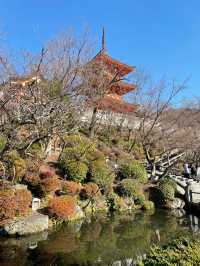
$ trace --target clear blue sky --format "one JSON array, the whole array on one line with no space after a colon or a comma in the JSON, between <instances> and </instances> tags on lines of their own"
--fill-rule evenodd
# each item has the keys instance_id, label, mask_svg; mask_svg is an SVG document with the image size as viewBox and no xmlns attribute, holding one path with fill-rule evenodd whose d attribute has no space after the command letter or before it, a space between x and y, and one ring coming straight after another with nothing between
<instances>
[{"instance_id":1,"label":"clear blue sky","mask_svg":"<svg viewBox=\"0 0 200 266\"><path fill-rule=\"evenodd\" d=\"M69 27L73 27L79 32L88 26L96 43L96 50L99 50L100 44L102 27L105 25L108 51L111 55L131 65L139 66L143 66L157 78L163 75L180 80L182 80L190 76L189 90L185 95L200 95L199 87L200 83L200 0L99 0L101 1L90 0L0 0L0 26L6 34L10 47L17 50L22 49L38 50L42 43L56 35L59 32Z\"/></svg>"}]
</instances>

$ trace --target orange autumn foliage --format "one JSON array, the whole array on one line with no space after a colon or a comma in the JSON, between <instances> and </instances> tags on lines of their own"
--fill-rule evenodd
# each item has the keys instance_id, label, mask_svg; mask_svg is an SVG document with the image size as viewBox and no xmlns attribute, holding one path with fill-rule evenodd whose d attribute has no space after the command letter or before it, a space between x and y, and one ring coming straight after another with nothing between
<instances>
[{"instance_id":1,"label":"orange autumn foliage","mask_svg":"<svg viewBox=\"0 0 200 266\"><path fill-rule=\"evenodd\" d=\"M84 199L85 198L89 199L94 198L100 195L101 194L99 189L98 185L92 182L88 182L90 183L85 184L82 189L81 191L81 195Z\"/></svg>"},{"instance_id":2,"label":"orange autumn foliage","mask_svg":"<svg viewBox=\"0 0 200 266\"><path fill-rule=\"evenodd\" d=\"M54 216L61 219L66 220L70 219L76 212L76 200L74 197L70 196L59 196L61 197L56 197L50 200L49 205L49 213Z\"/></svg>"},{"instance_id":3,"label":"orange autumn foliage","mask_svg":"<svg viewBox=\"0 0 200 266\"><path fill-rule=\"evenodd\" d=\"M30 175L26 175L24 178L24 180L26 183L27 184L30 186L34 187L39 185L40 181L40 179L38 175L34 174L28 174Z\"/></svg>"},{"instance_id":4,"label":"orange autumn foliage","mask_svg":"<svg viewBox=\"0 0 200 266\"><path fill-rule=\"evenodd\" d=\"M32 200L32 196L30 192L30 191L24 189L14 190L10 189L8 190L0 191L0 224L4 223L8 220L12 219L17 216L22 216L27 214Z\"/></svg>"},{"instance_id":5,"label":"orange autumn foliage","mask_svg":"<svg viewBox=\"0 0 200 266\"><path fill-rule=\"evenodd\" d=\"M30 206L31 206L32 199L32 195L30 191L23 189L19 189L15 191L15 200L17 204L16 212L20 215L26 215Z\"/></svg>"},{"instance_id":6,"label":"orange autumn foliage","mask_svg":"<svg viewBox=\"0 0 200 266\"><path fill-rule=\"evenodd\" d=\"M62 190L69 195L74 196L79 194L81 190L82 187L81 184L73 181L63 181L62 184Z\"/></svg>"},{"instance_id":7,"label":"orange autumn foliage","mask_svg":"<svg viewBox=\"0 0 200 266\"><path fill-rule=\"evenodd\" d=\"M61 182L58 178L57 176L53 176L55 177L46 178L41 181L41 189L44 194L49 193L55 193L56 191L61 189Z\"/></svg>"}]
</instances>

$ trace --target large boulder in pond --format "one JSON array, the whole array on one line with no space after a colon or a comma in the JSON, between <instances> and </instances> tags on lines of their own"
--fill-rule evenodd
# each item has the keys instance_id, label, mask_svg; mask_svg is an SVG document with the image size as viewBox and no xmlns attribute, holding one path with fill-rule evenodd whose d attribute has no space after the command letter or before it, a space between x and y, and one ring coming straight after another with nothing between
<instances>
[{"instance_id":1,"label":"large boulder in pond","mask_svg":"<svg viewBox=\"0 0 200 266\"><path fill-rule=\"evenodd\" d=\"M175 198L172 200L167 200L166 203L165 207L169 209L183 209L185 205L185 204L184 200L183 200L179 198Z\"/></svg>"},{"instance_id":2,"label":"large boulder in pond","mask_svg":"<svg viewBox=\"0 0 200 266\"><path fill-rule=\"evenodd\" d=\"M20 218L10 222L7 224L5 224L1 230L1 234L8 235L18 235L20 236L25 235L32 234L44 231L48 229L48 225L49 219L47 215L39 214L41 213L34 212L33 214L27 217Z\"/></svg>"}]
</instances>

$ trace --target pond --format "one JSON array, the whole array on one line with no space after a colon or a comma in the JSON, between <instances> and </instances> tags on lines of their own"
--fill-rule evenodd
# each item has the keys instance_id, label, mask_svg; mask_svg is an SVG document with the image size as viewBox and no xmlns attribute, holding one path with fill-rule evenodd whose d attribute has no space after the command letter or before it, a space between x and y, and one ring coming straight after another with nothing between
<instances>
[{"instance_id":1,"label":"pond","mask_svg":"<svg viewBox=\"0 0 200 266\"><path fill-rule=\"evenodd\" d=\"M167 242L172 238L181 235L191 234L192 231L198 231L198 218L192 215L188 215L178 218L166 211L157 210L154 214L150 213L138 212L131 214L116 215L111 217L101 213L93 217L88 218L81 222L73 224L64 225L57 230L50 233L44 232L40 234L21 238L0 238L0 266L24 266L22 265L32 266L40 265L45 266L62 266L89 265L93 266L98 265L111 265L115 266L130 265L134 265L135 260L139 257L145 255L153 244L160 245Z\"/></svg>"}]
</instances>

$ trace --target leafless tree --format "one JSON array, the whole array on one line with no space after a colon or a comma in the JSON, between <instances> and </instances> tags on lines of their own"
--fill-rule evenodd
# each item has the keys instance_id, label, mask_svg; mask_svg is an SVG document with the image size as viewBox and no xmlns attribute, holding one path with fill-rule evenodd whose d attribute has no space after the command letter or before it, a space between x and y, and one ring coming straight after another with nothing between
<instances>
[{"instance_id":1,"label":"leafless tree","mask_svg":"<svg viewBox=\"0 0 200 266\"><path fill-rule=\"evenodd\" d=\"M194 140L194 138L196 143L198 137L191 126L190 128L184 119L184 114L185 110L177 107L178 96L186 87L186 81L179 85L174 81L167 81L163 79L155 84L150 79L148 75L144 75L144 73L140 73L134 78L138 89L135 98L136 101L140 106L138 118L134 116L131 120L136 120L136 125L128 130L132 133L132 140L129 151L133 149L136 143L138 143L142 146L146 160L151 171L151 175L155 177L156 171L156 167L163 158L170 158L173 153L178 155L179 154L186 151ZM162 175L166 175L173 165L173 163L169 164Z\"/></svg>"},{"instance_id":2,"label":"leafless tree","mask_svg":"<svg viewBox=\"0 0 200 266\"><path fill-rule=\"evenodd\" d=\"M24 69L24 73L18 73L13 77L8 68L9 64L7 57L0 57L0 67L2 79L7 81L2 82L0 89L0 135L6 136L7 142L5 149L1 151L1 160L3 160L3 154L8 151L14 149L22 153L26 153L29 147L35 143L42 142L45 150L46 150L50 141L57 135L61 140L65 134L73 131L79 129L82 109L82 102L80 98L78 90L83 67L86 63L89 51L89 46L87 38L77 40L71 33L67 33L49 42L43 47L38 55L33 55L26 53Z\"/></svg>"}]
</instances>

